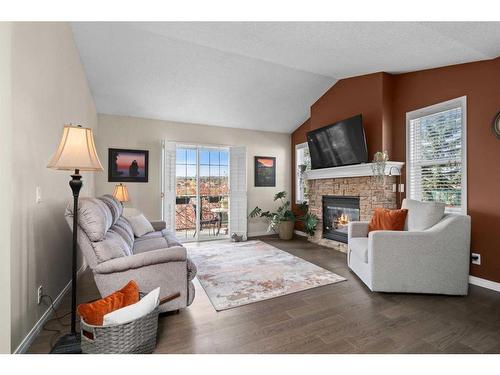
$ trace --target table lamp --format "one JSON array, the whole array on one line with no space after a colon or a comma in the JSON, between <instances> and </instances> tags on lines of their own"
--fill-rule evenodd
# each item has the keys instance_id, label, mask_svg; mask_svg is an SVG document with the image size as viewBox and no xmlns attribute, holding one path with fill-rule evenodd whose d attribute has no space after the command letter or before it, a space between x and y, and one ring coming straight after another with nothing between
<instances>
[{"instance_id":1,"label":"table lamp","mask_svg":"<svg viewBox=\"0 0 500 375\"><path fill-rule=\"evenodd\" d=\"M65 125L63 129L63 133L58 147L47 168L59 170L73 170L72 178L69 183L73 194L73 229L72 252L72 272L71 295L71 332L61 337L52 348L51 353L81 353L80 338L80 334L76 332L76 313L77 259L77 241L78 219L78 199L80 190L82 186L80 171L102 171L103 169L96 152L92 129L79 126Z\"/></svg>"},{"instance_id":2,"label":"table lamp","mask_svg":"<svg viewBox=\"0 0 500 375\"><path fill-rule=\"evenodd\" d=\"M129 196L127 187L121 183L117 185L116 184L113 194L113 196L123 204L123 202L128 202L129 200Z\"/></svg>"}]
</instances>

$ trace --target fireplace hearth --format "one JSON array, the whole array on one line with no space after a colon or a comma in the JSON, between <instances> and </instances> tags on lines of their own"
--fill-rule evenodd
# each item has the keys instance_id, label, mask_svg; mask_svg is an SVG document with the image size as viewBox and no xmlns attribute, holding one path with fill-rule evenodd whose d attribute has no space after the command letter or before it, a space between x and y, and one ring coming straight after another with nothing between
<instances>
[{"instance_id":1,"label":"fireplace hearth","mask_svg":"<svg viewBox=\"0 0 500 375\"><path fill-rule=\"evenodd\" d=\"M351 196L335 196L327 195L322 197L323 225L323 237L332 240L344 243L347 243L348 235L348 225L350 221L360 221L360 201L359 197Z\"/></svg>"}]
</instances>

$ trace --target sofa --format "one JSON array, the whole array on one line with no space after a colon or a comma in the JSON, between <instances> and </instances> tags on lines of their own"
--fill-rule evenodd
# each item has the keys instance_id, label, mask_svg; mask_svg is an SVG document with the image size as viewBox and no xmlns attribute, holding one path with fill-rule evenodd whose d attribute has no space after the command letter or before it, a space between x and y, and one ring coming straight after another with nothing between
<instances>
[{"instance_id":1,"label":"sofa","mask_svg":"<svg viewBox=\"0 0 500 375\"><path fill-rule=\"evenodd\" d=\"M195 289L192 281L196 274L196 267L187 256L187 251L172 233L168 231L164 221L151 221L154 231L136 238L130 224L123 215L123 205L111 195L105 195L98 198L80 198L78 210L78 246L83 254L88 265L91 269L97 286L101 296L106 296L121 288L130 280L135 280L142 292L148 292L160 286L160 298L162 298L180 291L180 297L161 305L160 312L172 311L187 307L193 302L195 295ZM65 217L71 229L73 225L73 203L66 208Z\"/></svg>"},{"instance_id":2,"label":"sofa","mask_svg":"<svg viewBox=\"0 0 500 375\"><path fill-rule=\"evenodd\" d=\"M470 234L471 222L469 216L457 214L444 214L444 205L432 202L428 203L405 199L401 207L408 209L404 231L368 231L368 222L350 222L348 228L348 266L372 291L458 295L467 295L468 285L470 254Z\"/></svg>"}]
</instances>

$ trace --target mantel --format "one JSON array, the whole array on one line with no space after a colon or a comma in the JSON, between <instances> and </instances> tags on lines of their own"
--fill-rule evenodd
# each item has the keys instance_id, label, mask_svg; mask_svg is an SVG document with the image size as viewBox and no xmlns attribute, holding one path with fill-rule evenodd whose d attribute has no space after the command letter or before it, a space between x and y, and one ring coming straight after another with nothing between
<instances>
[{"instance_id":1,"label":"mantel","mask_svg":"<svg viewBox=\"0 0 500 375\"><path fill-rule=\"evenodd\" d=\"M374 163L365 163L361 164L351 165L346 166L327 168L306 171L303 177L307 180L320 179L339 178L352 177L373 176L372 165ZM386 162L385 175L400 175L401 170L404 166L404 162L390 161Z\"/></svg>"}]
</instances>

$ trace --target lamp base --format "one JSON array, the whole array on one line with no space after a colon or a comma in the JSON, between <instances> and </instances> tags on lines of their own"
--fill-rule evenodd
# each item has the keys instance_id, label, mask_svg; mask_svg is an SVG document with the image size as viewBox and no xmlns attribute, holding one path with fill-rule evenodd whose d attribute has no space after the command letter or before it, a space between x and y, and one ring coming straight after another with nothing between
<instances>
[{"instance_id":1,"label":"lamp base","mask_svg":"<svg viewBox=\"0 0 500 375\"><path fill-rule=\"evenodd\" d=\"M59 338L52 349L51 348L50 354L82 354L81 348L80 333L76 333L74 334L67 334Z\"/></svg>"}]
</instances>

